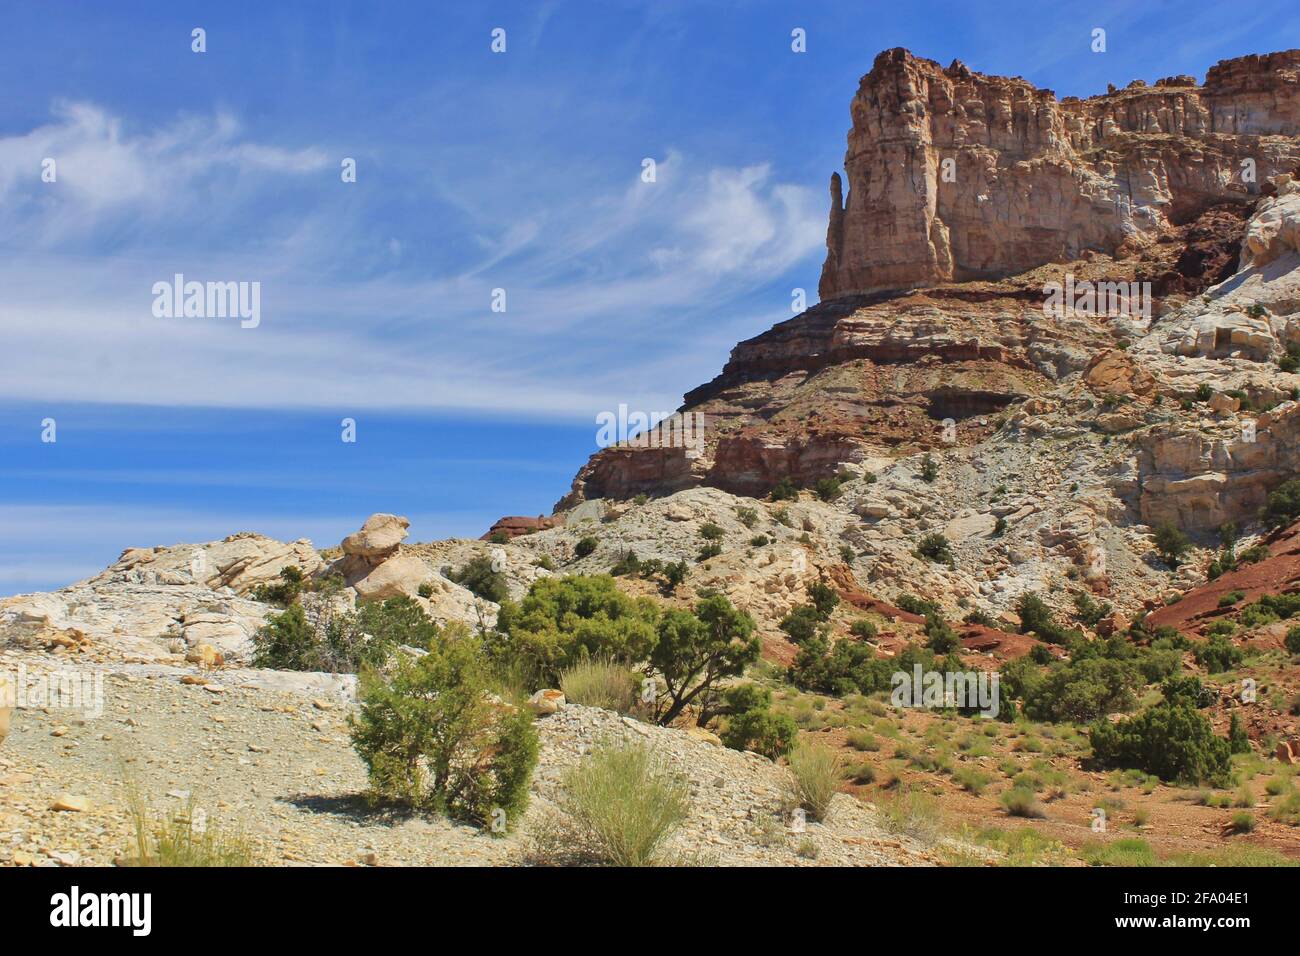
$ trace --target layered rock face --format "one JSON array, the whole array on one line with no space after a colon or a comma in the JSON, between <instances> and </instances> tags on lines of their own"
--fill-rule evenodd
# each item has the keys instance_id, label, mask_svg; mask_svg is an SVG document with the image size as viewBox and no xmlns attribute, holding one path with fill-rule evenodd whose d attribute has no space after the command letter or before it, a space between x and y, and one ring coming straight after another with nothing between
<instances>
[{"instance_id":1,"label":"layered rock face","mask_svg":"<svg viewBox=\"0 0 1300 956\"><path fill-rule=\"evenodd\" d=\"M898 48L880 53L853 100L846 158L847 197L839 174L832 176L828 249L819 287L821 298L1016 274L1045 263L1075 260L1088 250L1113 253L1155 241L1172 226L1186 223L1216 203L1252 203L1269 177L1293 169L1300 160L1300 50L1223 61L1211 69L1200 87L1191 76L1173 77L1149 86L1140 81L1097 97L1059 99L1021 79L982 75L955 61L948 69Z\"/></svg>"}]
</instances>

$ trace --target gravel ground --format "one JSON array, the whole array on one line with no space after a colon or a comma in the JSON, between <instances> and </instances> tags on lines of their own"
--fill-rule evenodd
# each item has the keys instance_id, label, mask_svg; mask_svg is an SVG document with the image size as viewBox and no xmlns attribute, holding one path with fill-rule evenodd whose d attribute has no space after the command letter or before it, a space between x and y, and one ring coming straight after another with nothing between
<instances>
[{"instance_id":1,"label":"gravel ground","mask_svg":"<svg viewBox=\"0 0 1300 956\"><path fill-rule=\"evenodd\" d=\"M913 865L939 861L924 847L882 831L872 810L846 795L837 796L828 820L794 833L782 813L788 771L756 755L730 751L685 732L646 725L606 711L572 706L537 721L543 747L529 812L522 826L502 839L434 817L384 814L366 806L364 768L351 747L345 721L350 705L339 698L239 685L216 672L218 690L181 679L199 679L193 669L154 666L110 673L104 681L104 714L88 718L79 711L19 709L0 753L0 863L23 865L106 865L123 855L131 840L126 783L130 784L158 811L192 802L213 820L253 837L263 862L273 865L508 865L521 862L531 829L556 801L562 772L605 738L646 740L691 784L691 813L670 849L697 861L727 865ZM7 654L0 661L6 668L60 666L48 656ZM52 809L66 795L86 810Z\"/></svg>"}]
</instances>

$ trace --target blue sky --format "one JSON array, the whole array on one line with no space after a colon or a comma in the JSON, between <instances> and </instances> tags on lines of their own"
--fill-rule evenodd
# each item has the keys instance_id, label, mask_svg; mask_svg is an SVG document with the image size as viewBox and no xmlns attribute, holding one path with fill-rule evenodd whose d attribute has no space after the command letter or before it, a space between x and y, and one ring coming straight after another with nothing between
<instances>
[{"instance_id":1,"label":"blue sky","mask_svg":"<svg viewBox=\"0 0 1300 956\"><path fill-rule=\"evenodd\" d=\"M204 540L245 528L332 544L374 510L409 514L414 538L480 534L501 513L548 513L595 444L595 414L624 404L648 411L674 409L684 391L716 375L732 345L789 316L792 288L815 292L823 249L829 175L842 164L850 97L879 50L901 45L946 64L956 57L980 72L1018 74L1061 95L1090 95L1134 79L1203 72L1221 58L1300 45L1300 15L1292 3L956 3L622 2L151 3L9 3L0 19L0 215L0 594L60 586L108 564L124 546ZM198 281L260 282L262 322L154 317L152 286L178 272ZM340 442L341 418L357 420L357 442ZM41 443L42 419L56 419L58 442ZM807 30L807 53L790 51L793 28ZM1107 29L1107 52L1092 53L1090 32ZM506 29L506 53L491 53L491 30ZM192 28L206 30L207 52L191 52ZM357 161L356 183L339 178L344 157ZM43 159L56 159L57 181L41 182ZM655 183L640 181L645 157L657 161ZM506 312L490 310L494 288L506 289Z\"/></svg>"}]
</instances>

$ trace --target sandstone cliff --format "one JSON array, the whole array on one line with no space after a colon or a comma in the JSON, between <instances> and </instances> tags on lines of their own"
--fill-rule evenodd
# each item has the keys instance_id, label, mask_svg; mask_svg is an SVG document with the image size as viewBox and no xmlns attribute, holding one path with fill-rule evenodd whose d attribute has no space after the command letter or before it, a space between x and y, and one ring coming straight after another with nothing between
<instances>
[{"instance_id":1,"label":"sandstone cliff","mask_svg":"<svg viewBox=\"0 0 1300 956\"><path fill-rule=\"evenodd\" d=\"M856 293L1016 274L1044 263L1074 260L1089 250L1109 253L1153 242L1171 226L1187 223L1215 203L1252 203L1269 177L1293 168L1300 159L1300 50L1223 61L1209 71L1202 86L1189 76L1167 78L1150 87L1140 80L1097 97L1059 99L1021 79L981 75L956 62L946 68L896 48L879 54L853 99L846 157L847 197L837 173L831 179L832 204L820 293L823 300Z\"/></svg>"}]
</instances>

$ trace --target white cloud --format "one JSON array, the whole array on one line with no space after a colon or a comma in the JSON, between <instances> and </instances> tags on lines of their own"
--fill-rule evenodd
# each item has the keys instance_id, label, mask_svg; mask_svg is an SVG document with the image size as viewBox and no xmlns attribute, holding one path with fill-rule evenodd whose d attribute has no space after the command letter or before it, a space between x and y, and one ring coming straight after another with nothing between
<instances>
[{"instance_id":1,"label":"white cloud","mask_svg":"<svg viewBox=\"0 0 1300 956\"><path fill-rule=\"evenodd\" d=\"M47 126L0 141L0 321L0 394L9 398L153 404L286 407L458 409L529 415L587 415L616 399L674 408L681 393L716 373L716 357L682 356L681 336L698 334L703 321L718 336L770 308L772 322L785 318L786 290L767 302L752 297L793 268L812 263L821 245L824 220L810 189L780 181L767 162L735 167L698 164L677 150L664 150L655 183L641 183L639 161L616 189L597 190L575 170L502 213L494 194L463 188L454 208L447 206L448 175L421 191L396 180L381 194L338 185L327 149L256 142L229 113L182 118L152 131L133 131L125 121L90 103L64 103ZM214 319L156 319L150 313L152 285L179 272L192 279L261 282L262 324L254 330ZM436 252L451 251L434 261L420 224L440 211L454 211L458 220ZM323 203L314 191L294 207L283 186L306 179L339 199ZM537 157L521 154L492 175L537 176ZM58 188L39 183L40 156L59 156ZM488 297L495 286L507 289L509 312L492 314ZM468 184L483 184L472 149L464 160ZM394 194L409 208L392 211Z\"/></svg>"},{"instance_id":2,"label":"white cloud","mask_svg":"<svg viewBox=\"0 0 1300 956\"><path fill-rule=\"evenodd\" d=\"M53 106L53 121L21 136L0 138L0 219L10 231L24 229L28 238L52 246L94 230L105 216L127 212L134 217L178 216L210 198L197 185L219 171L300 175L322 170L331 160L319 148L287 149L242 140L239 122L229 114L182 117L149 133L129 133L125 121L92 103L60 101ZM52 158L57 180L51 184L42 180L43 162Z\"/></svg>"}]
</instances>

